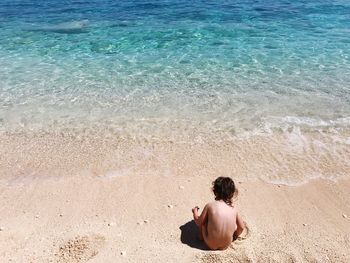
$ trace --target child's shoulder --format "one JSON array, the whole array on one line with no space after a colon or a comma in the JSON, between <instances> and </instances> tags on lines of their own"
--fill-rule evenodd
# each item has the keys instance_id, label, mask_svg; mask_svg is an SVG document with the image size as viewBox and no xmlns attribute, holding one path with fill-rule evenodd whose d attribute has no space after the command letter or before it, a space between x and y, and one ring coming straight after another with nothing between
<instances>
[{"instance_id":1,"label":"child's shoulder","mask_svg":"<svg viewBox=\"0 0 350 263\"><path fill-rule=\"evenodd\" d=\"M236 211L238 210L237 206L233 204L228 204L222 201L214 200L216 201L213 201L207 204L210 204L211 207L223 207L232 209Z\"/></svg>"},{"instance_id":2,"label":"child's shoulder","mask_svg":"<svg viewBox=\"0 0 350 263\"><path fill-rule=\"evenodd\" d=\"M209 202L204 206L207 207L208 209L213 207L216 206L216 201L211 201Z\"/></svg>"},{"instance_id":3,"label":"child's shoulder","mask_svg":"<svg viewBox=\"0 0 350 263\"><path fill-rule=\"evenodd\" d=\"M222 202L217 200L213 200L215 201L208 202L207 205L208 208L218 207L222 205Z\"/></svg>"}]
</instances>

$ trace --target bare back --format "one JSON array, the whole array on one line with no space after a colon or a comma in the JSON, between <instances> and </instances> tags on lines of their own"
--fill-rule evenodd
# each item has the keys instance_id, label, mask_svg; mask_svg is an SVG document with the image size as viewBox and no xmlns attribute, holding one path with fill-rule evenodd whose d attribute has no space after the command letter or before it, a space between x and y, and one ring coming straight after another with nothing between
<instances>
[{"instance_id":1,"label":"bare back","mask_svg":"<svg viewBox=\"0 0 350 263\"><path fill-rule=\"evenodd\" d=\"M203 233L203 237L206 244L212 249L224 249L228 247L232 241L233 235L237 228L236 220L238 212L236 208L229 205L222 201L214 201L206 205L207 213L207 217L206 224L203 225L204 229Z\"/></svg>"}]
</instances>

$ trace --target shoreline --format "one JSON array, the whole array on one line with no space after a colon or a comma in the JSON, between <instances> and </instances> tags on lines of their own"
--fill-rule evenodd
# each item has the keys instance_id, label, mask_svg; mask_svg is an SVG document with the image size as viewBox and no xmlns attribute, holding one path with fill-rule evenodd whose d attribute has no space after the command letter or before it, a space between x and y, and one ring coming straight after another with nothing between
<instances>
[{"instance_id":1,"label":"shoreline","mask_svg":"<svg viewBox=\"0 0 350 263\"><path fill-rule=\"evenodd\" d=\"M171 263L350 263L350 1L109 1L20 1L2 0L0 4L0 197L0 263L148 263L166 262ZM211 182L220 176L232 177L240 193L235 201L249 230L225 251L208 251L198 238L191 211L196 206L201 208L214 199Z\"/></svg>"},{"instance_id":2,"label":"shoreline","mask_svg":"<svg viewBox=\"0 0 350 263\"><path fill-rule=\"evenodd\" d=\"M191 207L197 204L201 207L213 198L210 188L211 182L216 177L196 176L172 176L168 177L156 175L135 175L123 176L107 180L99 180L89 177L71 177L56 181L37 181L26 185L8 186L0 186L1 237L0 246L0 258L2 262L63 262L67 263L80 262L205 262L348 262L350 258L350 219L343 216L350 216L350 179L342 180L336 183L322 180L317 180L302 186L294 187L273 185L262 182L236 182L239 190L238 198L235 202L250 230L247 239L235 242L226 251L208 251L196 238L196 234L191 221Z\"/></svg>"},{"instance_id":3,"label":"shoreline","mask_svg":"<svg viewBox=\"0 0 350 263\"><path fill-rule=\"evenodd\" d=\"M204 137L179 140L155 138L150 140L140 137L112 135L101 132L92 133L88 131L74 133L46 132L0 133L0 183L6 184L7 182L54 177L87 176L109 178L135 174L170 176L183 176L191 174L212 177L219 175L231 176L241 181L261 181L283 185L301 185L316 179L325 179L334 181L345 178L349 178L350 160L349 135L345 133L334 134L306 133L277 133L217 140L216 135Z\"/></svg>"}]
</instances>

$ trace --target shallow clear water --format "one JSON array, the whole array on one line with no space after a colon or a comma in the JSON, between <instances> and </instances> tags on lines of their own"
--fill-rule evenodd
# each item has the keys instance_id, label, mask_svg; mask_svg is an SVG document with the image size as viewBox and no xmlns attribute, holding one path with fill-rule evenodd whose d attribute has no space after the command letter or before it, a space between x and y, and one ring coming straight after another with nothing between
<instances>
[{"instance_id":1,"label":"shallow clear water","mask_svg":"<svg viewBox=\"0 0 350 263\"><path fill-rule=\"evenodd\" d=\"M100 125L119 127L128 127L130 133L138 132L154 134L155 130L161 132L170 127L180 133L200 127L208 132L225 131L231 134L246 132L295 127L306 129L350 129L350 2L345 0L331 1L300 0L236 1L119 1L97 0L91 1L25 0L2 0L0 7L0 129L7 130L26 128L39 129Z\"/></svg>"},{"instance_id":2,"label":"shallow clear water","mask_svg":"<svg viewBox=\"0 0 350 263\"><path fill-rule=\"evenodd\" d=\"M85 1L31 0L1 0L0 6L0 178L29 178L44 175L68 175L88 172L94 175L127 174L158 174L166 176L175 175L200 174L205 176L230 175L241 180L259 179L270 182L296 185L318 178L333 180L349 176L350 160L350 2L345 0L329 1L301 0L185 1L122 1L100 0Z\"/></svg>"}]
</instances>

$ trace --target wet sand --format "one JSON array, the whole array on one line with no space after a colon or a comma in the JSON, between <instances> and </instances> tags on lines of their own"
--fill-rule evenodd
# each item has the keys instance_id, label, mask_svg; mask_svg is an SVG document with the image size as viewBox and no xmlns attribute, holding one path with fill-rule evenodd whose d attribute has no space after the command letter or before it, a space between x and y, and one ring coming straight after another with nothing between
<instances>
[{"instance_id":1,"label":"wet sand","mask_svg":"<svg viewBox=\"0 0 350 263\"><path fill-rule=\"evenodd\" d=\"M174 140L166 136L160 137L146 138L139 135L132 135L124 136L112 134L105 130L99 131L79 129L58 131L5 133L0 133L0 181L4 184L18 183L35 179L59 178L80 175L88 175L108 178L134 174L172 176L189 176L193 175L211 178L221 175L232 176L237 180L248 181L263 181L276 184L283 184L293 186L300 185L314 179L322 179L335 180L349 177L350 165L350 147L349 134L342 133L324 134L316 132L312 133L296 133L290 132L259 135L244 137L233 136L224 138L215 134L199 137L191 137L188 133Z\"/></svg>"}]
</instances>

